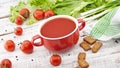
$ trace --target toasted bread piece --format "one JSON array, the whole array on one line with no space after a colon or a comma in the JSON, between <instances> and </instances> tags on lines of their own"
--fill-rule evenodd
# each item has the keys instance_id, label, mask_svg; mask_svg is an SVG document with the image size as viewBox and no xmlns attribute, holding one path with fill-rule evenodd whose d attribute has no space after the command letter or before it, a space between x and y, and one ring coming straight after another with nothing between
<instances>
[{"instance_id":1,"label":"toasted bread piece","mask_svg":"<svg viewBox=\"0 0 120 68\"><path fill-rule=\"evenodd\" d=\"M94 44L92 48L92 52L95 53L101 48L102 44L102 42L99 42L99 41L95 43Z\"/></svg>"},{"instance_id":2,"label":"toasted bread piece","mask_svg":"<svg viewBox=\"0 0 120 68\"><path fill-rule=\"evenodd\" d=\"M78 60L78 64L79 64L81 68L88 68L89 66L88 62L84 60Z\"/></svg>"},{"instance_id":3,"label":"toasted bread piece","mask_svg":"<svg viewBox=\"0 0 120 68\"><path fill-rule=\"evenodd\" d=\"M81 51L78 55L78 60L85 60L86 58L86 53L82 52Z\"/></svg>"},{"instance_id":4,"label":"toasted bread piece","mask_svg":"<svg viewBox=\"0 0 120 68\"><path fill-rule=\"evenodd\" d=\"M86 36L86 37L82 39L91 45L95 43L96 42L96 38L95 40L94 38L90 36Z\"/></svg>"},{"instance_id":5,"label":"toasted bread piece","mask_svg":"<svg viewBox=\"0 0 120 68\"><path fill-rule=\"evenodd\" d=\"M84 42L80 43L80 46L86 51L90 50L91 48L89 44L87 42L83 41Z\"/></svg>"}]
</instances>

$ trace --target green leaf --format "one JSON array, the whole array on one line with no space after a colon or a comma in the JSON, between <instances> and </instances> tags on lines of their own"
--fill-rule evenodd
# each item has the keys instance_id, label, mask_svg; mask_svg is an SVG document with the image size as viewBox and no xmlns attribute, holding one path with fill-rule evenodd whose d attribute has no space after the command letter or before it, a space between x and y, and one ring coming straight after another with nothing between
<instances>
[{"instance_id":1,"label":"green leaf","mask_svg":"<svg viewBox=\"0 0 120 68\"><path fill-rule=\"evenodd\" d=\"M28 0L28 3L32 6L34 6L39 7L37 6L42 7L40 8L44 10L51 9L51 7L58 1L54 0Z\"/></svg>"},{"instance_id":2,"label":"green leaf","mask_svg":"<svg viewBox=\"0 0 120 68\"><path fill-rule=\"evenodd\" d=\"M78 15L79 15L81 10L86 6L92 2L83 2L79 3L78 1L78 6L79 6L81 7L77 7L75 4L74 9L74 10L70 12L70 15L74 17L78 17ZM75 9L75 7L76 7L76 8Z\"/></svg>"},{"instance_id":3,"label":"green leaf","mask_svg":"<svg viewBox=\"0 0 120 68\"><path fill-rule=\"evenodd\" d=\"M74 1L66 1L56 4L56 5L53 10L54 10L56 14L61 15L70 15L74 17L75 17L79 16L77 15L80 14L80 10L84 8L86 5L90 4L90 2L85 2L81 0L76 0Z\"/></svg>"},{"instance_id":4,"label":"green leaf","mask_svg":"<svg viewBox=\"0 0 120 68\"><path fill-rule=\"evenodd\" d=\"M78 17L79 14L83 12L89 11L90 10L101 6L102 5L106 5L104 6L106 7L101 10L106 10L108 8L113 9L115 7L120 5L120 1L118 0L27 0L27 4L26 2L22 2L22 1L18 3L19 4L15 6L10 8L10 15L11 15L9 19L10 19L11 22L15 22L14 21L16 17L16 16L20 16L19 14L19 10L23 8L28 8L30 10L31 14L33 13L35 9L41 9L45 11L46 10L51 9L58 15L69 15L74 17ZM30 18L29 18L28 21L28 23L32 23L33 22L34 24L35 20L34 19ZM29 20L30 19L31 19L33 20Z\"/></svg>"},{"instance_id":5,"label":"green leaf","mask_svg":"<svg viewBox=\"0 0 120 68\"><path fill-rule=\"evenodd\" d=\"M25 2L19 2L19 4L13 7L12 5L10 8L10 14L11 16L9 18L12 23L14 22L16 17L19 16L21 16L23 20L25 18L23 17L22 17L19 13L19 10L25 7L26 6Z\"/></svg>"},{"instance_id":6,"label":"green leaf","mask_svg":"<svg viewBox=\"0 0 120 68\"><path fill-rule=\"evenodd\" d=\"M38 21L33 17L31 17L26 21L26 25L30 25L36 23Z\"/></svg>"}]
</instances>

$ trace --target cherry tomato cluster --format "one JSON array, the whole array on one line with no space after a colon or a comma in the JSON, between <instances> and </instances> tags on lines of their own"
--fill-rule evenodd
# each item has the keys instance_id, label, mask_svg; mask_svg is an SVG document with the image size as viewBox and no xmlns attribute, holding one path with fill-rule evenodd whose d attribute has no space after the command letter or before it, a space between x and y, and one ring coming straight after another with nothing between
<instances>
[{"instance_id":1,"label":"cherry tomato cluster","mask_svg":"<svg viewBox=\"0 0 120 68\"><path fill-rule=\"evenodd\" d=\"M3 59L0 64L0 68L12 68L12 62L8 59Z\"/></svg>"},{"instance_id":2,"label":"cherry tomato cluster","mask_svg":"<svg viewBox=\"0 0 120 68\"><path fill-rule=\"evenodd\" d=\"M46 10L46 11L44 11L40 9L37 9L34 11L33 16L36 20L41 20L45 18L47 18L55 15L54 13L53 10ZM25 19L26 20L27 18L29 18L30 15L30 11L27 8L23 8L19 11L19 13L21 16L18 16L16 17L15 22L17 25L22 25L23 24L23 21ZM23 31L21 27L17 27L15 30L14 33L19 36L22 35L22 33ZM23 18L25 18L23 19Z\"/></svg>"},{"instance_id":3,"label":"cherry tomato cluster","mask_svg":"<svg viewBox=\"0 0 120 68\"><path fill-rule=\"evenodd\" d=\"M53 16L54 16L54 12L51 10L46 10L44 13L44 11L40 9L36 9L33 14L33 15L36 20L40 20L46 18Z\"/></svg>"},{"instance_id":4,"label":"cherry tomato cluster","mask_svg":"<svg viewBox=\"0 0 120 68\"><path fill-rule=\"evenodd\" d=\"M22 25L23 24L23 18L27 19L29 17L30 14L30 11L27 8L24 8L19 11L19 13L21 16L16 17L15 22L17 25ZM23 17L23 18L22 17Z\"/></svg>"},{"instance_id":5,"label":"cherry tomato cluster","mask_svg":"<svg viewBox=\"0 0 120 68\"><path fill-rule=\"evenodd\" d=\"M20 47L20 49L23 53L27 54L31 54L32 53L34 48L32 42L28 41L30 40L27 40L23 41L23 42ZM61 64L61 57L59 55L55 54L50 57L50 62L53 66L57 66ZM15 43L11 40L7 40L4 45L4 47L7 51L11 52L15 50ZM0 68L4 68L6 65L6 68L11 68L12 64L10 60L9 59L5 59L1 62L0 67Z\"/></svg>"},{"instance_id":6,"label":"cherry tomato cluster","mask_svg":"<svg viewBox=\"0 0 120 68\"><path fill-rule=\"evenodd\" d=\"M47 18L53 16L54 16L54 12L52 10L48 10L44 11L40 9L36 9L33 14L33 17L37 20L41 20L45 18ZM31 54L33 52L34 46L33 48L33 43L31 41L27 40L23 41L24 42L20 45L20 49L23 53L27 54ZM25 20L26 19L30 16L30 11L26 8L24 8L20 10L19 13L21 16L16 17L15 22L17 25L22 25L23 23L23 19L22 18L23 16ZM61 64L61 57L59 55L55 54L50 57L50 62L53 66L57 66ZM15 45L14 41L10 40L7 40L4 45L4 47L7 51L12 52L15 50ZM10 60L8 59L3 59L1 63L0 64L0 68L11 68L12 66L12 64ZM14 33L18 36L22 35L23 31L24 30L20 27L16 27L18 28L15 28Z\"/></svg>"},{"instance_id":7,"label":"cherry tomato cluster","mask_svg":"<svg viewBox=\"0 0 120 68\"><path fill-rule=\"evenodd\" d=\"M33 51L33 45L29 40L25 40L25 42L24 40L20 47L20 50L25 53L27 54L31 54ZM7 40L4 45L4 47L7 51L11 52L15 50L15 43L11 40Z\"/></svg>"},{"instance_id":8,"label":"cherry tomato cluster","mask_svg":"<svg viewBox=\"0 0 120 68\"><path fill-rule=\"evenodd\" d=\"M44 11L40 9L36 9L33 13L33 17L37 20L39 20L50 17L55 15L53 11L54 10L48 10ZM30 14L30 11L26 8L22 8L19 12L19 13L21 16L16 17L15 22L17 25L22 25L23 24L23 20L22 17L25 19L29 18Z\"/></svg>"},{"instance_id":9,"label":"cherry tomato cluster","mask_svg":"<svg viewBox=\"0 0 120 68\"><path fill-rule=\"evenodd\" d=\"M28 41L30 40L26 40L24 41L23 41L22 45L21 43L20 49L23 53L27 54L31 54L32 53L34 48L32 42ZM57 66L61 64L61 60L62 60L60 56L56 54L52 55L50 58L50 62L53 66ZM15 50L15 43L11 40L7 40L4 45L4 47L7 51L11 52ZM4 59L0 65L0 68L4 68L5 64L6 66L6 68L11 68L11 64L10 60L6 59L5 60Z\"/></svg>"}]
</instances>

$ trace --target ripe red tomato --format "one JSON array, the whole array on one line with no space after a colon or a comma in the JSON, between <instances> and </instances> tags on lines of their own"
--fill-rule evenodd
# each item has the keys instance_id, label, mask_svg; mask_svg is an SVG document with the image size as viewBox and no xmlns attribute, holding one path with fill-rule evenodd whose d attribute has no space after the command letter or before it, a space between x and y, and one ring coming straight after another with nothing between
<instances>
[{"instance_id":1,"label":"ripe red tomato","mask_svg":"<svg viewBox=\"0 0 120 68\"><path fill-rule=\"evenodd\" d=\"M1 68L12 68L12 64L10 60L8 59L3 59L1 62Z\"/></svg>"},{"instance_id":2,"label":"ripe red tomato","mask_svg":"<svg viewBox=\"0 0 120 68\"><path fill-rule=\"evenodd\" d=\"M26 8L22 8L19 12L19 14L25 18L28 18L30 14L29 10Z\"/></svg>"},{"instance_id":3,"label":"ripe red tomato","mask_svg":"<svg viewBox=\"0 0 120 68\"><path fill-rule=\"evenodd\" d=\"M20 27L16 27L18 28L15 28L14 33L19 36L22 35L23 31L24 30Z\"/></svg>"},{"instance_id":4,"label":"ripe red tomato","mask_svg":"<svg viewBox=\"0 0 120 68\"><path fill-rule=\"evenodd\" d=\"M39 9L38 9L34 11L33 15L36 20L40 20L44 18L44 14L43 10Z\"/></svg>"},{"instance_id":5,"label":"ripe red tomato","mask_svg":"<svg viewBox=\"0 0 120 68\"><path fill-rule=\"evenodd\" d=\"M55 54L53 55L52 55L50 59L50 63L55 66L57 66L61 64L61 57L59 55Z\"/></svg>"},{"instance_id":6,"label":"ripe red tomato","mask_svg":"<svg viewBox=\"0 0 120 68\"><path fill-rule=\"evenodd\" d=\"M15 23L18 25L22 25L23 21L21 17L19 15L17 18L16 16Z\"/></svg>"},{"instance_id":7,"label":"ripe red tomato","mask_svg":"<svg viewBox=\"0 0 120 68\"><path fill-rule=\"evenodd\" d=\"M55 15L56 14L52 11L54 10L46 10L45 13L45 18L47 18Z\"/></svg>"},{"instance_id":8,"label":"ripe red tomato","mask_svg":"<svg viewBox=\"0 0 120 68\"><path fill-rule=\"evenodd\" d=\"M11 52L15 50L15 43L11 40L7 40L4 45L4 47L7 51Z\"/></svg>"},{"instance_id":9,"label":"ripe red tomato","mask_svg":"<svg viewBox=\"0 0 120 68\"><path fill-rule=\"evenodd\" d=\"M22 51L23 52L27 54L29 54L33 52L33 47L32 43L28 40L27 40L23 41L23 42L20 47L20 48Z\"/></svg>"}]
</instances>

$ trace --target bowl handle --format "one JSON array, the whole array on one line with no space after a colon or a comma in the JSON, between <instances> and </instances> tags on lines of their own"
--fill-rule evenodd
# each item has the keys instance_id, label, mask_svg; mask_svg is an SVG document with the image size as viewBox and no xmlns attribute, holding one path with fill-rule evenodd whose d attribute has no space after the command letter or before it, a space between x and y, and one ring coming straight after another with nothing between
<instances>
[{"instance_id":1,"label":"bowl handle","mask_svg":"<svg viewBox=\"0 0 120 68\"><path fill-rule=\"evenodd\" d=\"M79 24L79 30L82 30L85 26L86 24L84 20L82 19L77 19Z\"/></svg>"},{"instance_id":2,"label":"bowl handle","mask_svg":"<svg viewBox=\"0 0 120 68\"><path fill-rule=\"evenodd\" d=\"M32 39L32 44L35 46L42 46L43 44L43 38L41 38L41 36L37 34L38 35L33 36ZM34 41L38 39L41 39L39 40L41 41L37 42Z\"/></svg>"}]
</instances>

